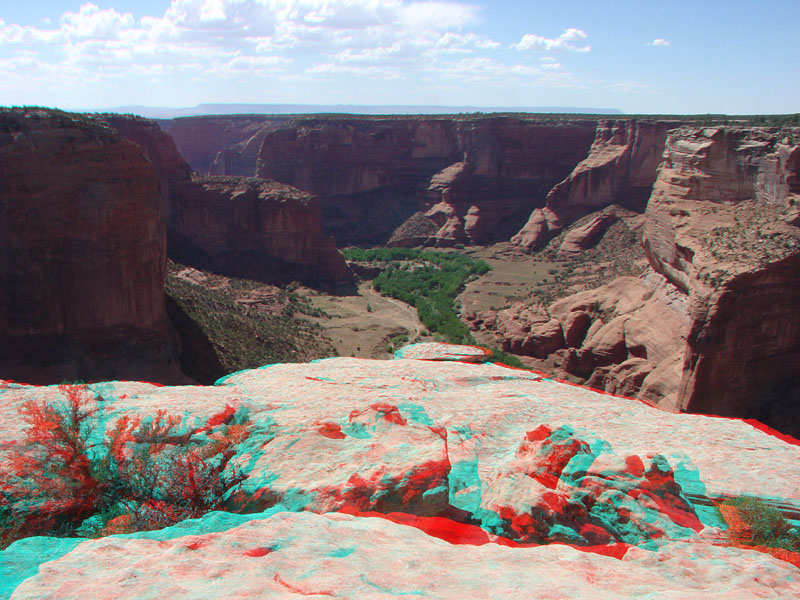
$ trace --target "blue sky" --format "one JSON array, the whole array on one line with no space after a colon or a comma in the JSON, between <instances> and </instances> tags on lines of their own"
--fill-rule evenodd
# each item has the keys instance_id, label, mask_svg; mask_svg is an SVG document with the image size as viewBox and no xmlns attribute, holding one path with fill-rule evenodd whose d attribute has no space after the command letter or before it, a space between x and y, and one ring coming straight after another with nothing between
<instances>
[{"instance_id":1,"label":"blue sky","mask_svg":"<svg viewBox=\"0 0 800 600\"><path fill-rule=\"evenodd\" d=\"M724 113L735 114L800 112L800 37L795 30L800 19L800 0L726 1L709 0L613 1L528 0L468 1L352 0L98 0L88 4L64 0L20 0L0 6L0 105L34 104L66 108L111 107L124 105L191 106L201 103L382 104L430 105L608 107L631 113Z\"/></svg>"}]
</instances>

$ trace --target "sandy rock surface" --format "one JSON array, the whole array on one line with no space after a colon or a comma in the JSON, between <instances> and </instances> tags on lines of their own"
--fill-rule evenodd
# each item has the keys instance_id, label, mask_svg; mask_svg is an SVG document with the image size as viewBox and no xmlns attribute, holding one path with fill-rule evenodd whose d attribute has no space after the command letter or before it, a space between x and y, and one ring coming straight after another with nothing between
<instances>
[{"instance_id":1,"label":"sandy rock surface","mask_svg":"<svg viewBox=\"0 0 800 600\"><path fill-rule=\"evenodd\" d=\"M554 381L535 373L496 365L443 361L469 352L470 347L431 345L407 348L401 355L422 354L427 360L403 358L387 361L345 358L268 366L228 376L213 386L166 387L136 382L114 382L89 385L103 411L96 437L123 415L151 415L160 409L179 416L201 436L210 418L228 406L248 412L250 433L229 464L245 476L226 496L226 510L262 513L262 518L220 512L158 532L108 537L76 544L58 541L34 551L40 537L21 540L0 554L0 568L11 574L5 589L14 598L201 598L224 590L225 597L311 595L378 598L404 593L440 598L530 597L548 590L557 597L635 598L647 592L689 598L713 589L712 597L783 597L800 576L797 568L761 553L720 546L722 522L709 500L728 495L756 494L783 508L800 509L800 448L741 421L664 412L644 403ZM4 383L0 388L0 418L9 425L0 432L0 462L25 434L18 410L25 401L63 399L63 389Z\"/></svg>"},{"instance_id":2,"label":"sandy rock surface","mask_svg":"<svg viewBox=\"0 0 800 600\"><path fill-rule=\"evenodd\" d=\"M455 544L430 536L415 528L380 519L337 514L281 513L266 519L256 519L228 529L223 519L216 527L222 531L202 532L203 525L171 539L104 538L85 542L64 557L42 565L38 574L23 582L11 595L11 599L58 598L65 599L160 598L203 599L211 597L240 598L266 598L329 597L381 599L407 595L430 598L587 598L612 599L658 597L691 600L698 598L791 598L800 572L797 568L758 553L700 543L672 543L656 551L632 549L621 560L560 545L515 548L490 543L482 545Z\"/></svg>"}]
</instances>

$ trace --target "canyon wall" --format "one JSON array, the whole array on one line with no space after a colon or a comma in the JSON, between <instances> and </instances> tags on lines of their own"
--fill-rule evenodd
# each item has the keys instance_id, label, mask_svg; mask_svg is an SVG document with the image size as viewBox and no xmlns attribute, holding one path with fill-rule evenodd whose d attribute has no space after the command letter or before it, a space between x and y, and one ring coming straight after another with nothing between
<instances>
[{"instance_id":1,"label":"canyon wall","mask_svg":"<svg viewBox=\"0 0 800 600\"><path fill-rule=\"evenodd\" d=\"M173 136L180 151L199 173L257 176L284 182L320 197L325 231L334 235L339 244L384 244L391 238L394 245L406 245L418 240L402 238L406 228L393 233L409 217L428 220L424 230L437 229L428 241L440 245L493 243L510 239L526 250L538 249L579 217L613 204L642 212L650 194L668 130L679 125L680 121L648 120L544 119L540 117L292 117L239 116L186 118L162 122L162 127Z\"/></svg>"},{"instance_id":2,"label":"canyon wall","mask_svg":"<svg viewBox=\"0 0 800 600\"><path fill-rule=\"evenodd\" d=\"M254 115L228 115L219 116L189 117L158 121L159 127L170 135L181 155L193 170L200 174L255 176L257 154L264 134L293 118L288 116Z\"/></svg>"},{"instance_id":3,"label":"canyon wall","mask_svg":"<svg viewBox=\"0 0 800 600\"><path fill-rule=\"evenodd\" d=\"M800 434L800 418L797 408L800 397L800 236L800 129L682 128L670 133L662 166L648 207L645 246L650 264L689 296L691 321L678 397L680 410L756 418L794 435Z\"/></svg>"},{"instance_id":4,"label":"canyon wall","mask_svg":"<svg viewBox=\"0 0 800 600\"><path fill-rule=\"evenodd\" d=\"M139 118L104 115L104 119L125 136L140 145L153 164L159 181L166 218L170 257L179 262L230 275L277 282L295 279L326 284L348 281L352 278L343 258L330 238L323 234L318 202L308 194L273 181L243 176L209 177L196 176L181 156L172 140L155 122ZM206 135L220 135L223 142L262 125L258 118L228 117L223 120L212 118L200 120L211 129ZM224 128L231 121L239 126ZM187 132L178 125L178 134Z\"/></svg>"},{"instance_id":5,"label":"canyon wall","mask_svg":"<svg viewBox=\"0 0 800 600\"><path fill-rule=\"evenodd\" d=\"M485 243L507 239L522 226L533 208L542 204L549 189L565 177L587 153L594 135L594 121L580 120L561 122L509 117L465 118L363 118L299 119L266 134L258 155L257 175L281 181L320 196L324 228L342 244L384 244L397 227L419 210L436 225L438 244Z\"/></svg>"},{"instance_id":6,"label":"canyon wall","mask_svg":"<svg viewBox=\"0 0 800 600\"><path fill-rule=\"evenodd\" d=\"M800 129L680 127L667 133L663 157L644 216L643 244L648 266L644 276L620 278L598 288L570 295L547 306L519 304L493 313L472 316L472 328L497 331L506 350L547 360L553 369L604 390L650 400L670 410L754 418L791 435L799 436L800 361ZM563 237L562 251L573 233L589 229L607 218L607 209Z\"/></svg>"},{"instance_id":7,"label":"canyon wall","mask_svg":"<svg viewBox=\"0 0 800 600\"><path fill-rule=\"evenodd\" d=\"M332 239L322 233L320 212L317 198L287 185L265 179L227 176L194 176L191 181L174 184L171 195L172 217L170 224L170 255L180 262L209 270L239 277L274 282L303 281L332 283L351 281L352 275Z\"/></svg>"},{"instance_id":8,"label":"canyon wall","mask_svg":"<svg viewBox=\"0 0 800 600\"><path fill-rule=\"evenodd\" d=\"M594 141L587 157L577 164L568 177L553 187L547 195L544 206L533 211L525 225L512 239L515 244L527 250L539 249L566 227L583 216L611 205L617 205L640 212L644 211L654 183L658 166L661 160L668 131L680 125L677 121L609 120L598 122Z\"/></svg>"},{"instance_id":9,"label":"canyon wall","mask_svg":"<svg viewBox=\"0 0 800 600\"><path fill-rule=\"evenodd\" d=\"M138 146L123 138L100 119L40 109L1 109L0 120L0 368L3 377L34 382L56 382L64 379L135 378L169 381L182 380L173 362L173 352L164 300L166 237L159 191L153 167Z\"/></svg>"}]
</instances>

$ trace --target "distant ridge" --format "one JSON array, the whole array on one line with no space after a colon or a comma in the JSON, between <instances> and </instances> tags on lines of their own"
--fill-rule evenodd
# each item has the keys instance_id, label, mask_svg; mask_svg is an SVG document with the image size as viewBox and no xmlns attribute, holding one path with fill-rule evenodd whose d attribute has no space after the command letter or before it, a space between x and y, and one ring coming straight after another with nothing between
<instances>
[{"instance_id":1,"label":"distant ridge","mask_svg":"<svg viewBox=\"0 0 800 600\"><path fill-rule=\"evenodd\" d=\"M102 109L89 109L80 112L110 112L124 114L133 114L148 118L156 118L165 119L192 116L241 114L354 114L379 115L398 114L402 115L421 114L499 113L556 113L579 114L623 114L621 110L609 108L575 107L495 107L416 105L329 105L307 104L201 104L194 107L179 108L134 106L124 106Z\"/></svg>"}]
</instances>

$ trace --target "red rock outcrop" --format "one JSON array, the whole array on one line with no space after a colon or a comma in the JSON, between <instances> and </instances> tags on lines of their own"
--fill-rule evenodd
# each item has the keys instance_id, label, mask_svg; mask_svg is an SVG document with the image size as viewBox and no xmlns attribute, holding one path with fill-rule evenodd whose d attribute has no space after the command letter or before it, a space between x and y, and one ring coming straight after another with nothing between
<instances>
[{"instance_id":1,"label":"red rock outcrop","mask_svg":"<svg viewBox=\"0 0 800 600\"><path fill-rule=\"evenodd\" d=\"M43 109L5 109L0 112L0 200L3 216L0 220L0 370L5 378L48 382L79 378L92 379L113 377L176 381L181 378L172 361L173 352L164 301L166 239L162 208L153 167L136 144L129 142L99 119Z\"/></svg>"},{"instance_id":2,"label":"red rock outcrop","mask_svg":"<svg viewBox=\"0 0 800 600\"><path fill-rule=\"evenodd\" d=\"M289 186L265 179L227 176L195 176L191 181L174 183L171 194L172 216L170 223L170 254L178 261L234 276L273 281L288 281L299 279L315 282L334 283L352 280L352 275L332 239L323 234L317 198Z\"/></svg>"},{"instance_id":3,"label":"red rock outcrop","mask_svg":"<svg viewBox=\"0 0 800 600\"><path fill-rule=\"evenodd\" d=\"M800 395L800 243L796 204L800 203L800 131L796 129L732 128L699 129L686 127L671 131L645 215L644 249L651 269L641 279L623 278L596 289L575 294L546 307L519 306L490 315L481 315L472 327L486 327L501 333L505 349L539 358L549 357L555 368L578 377L593 387L650 400L667 409L755 418L792 435L800 435L800 422L796 408ZM561 246L561 256L601 226L603 214L583 227L568 232ZM538 335L541 329L556 330L559 323L563 337Z\"/></svg>"},{"instance_id":4,"label":"red rock outcrop","mask_svg":"<svg viewBox=\"0 0 800 600\"><path fill-rule=\"evenodd\" d=\"M324 226L341 243L383 243L406 218L421 209L440 229L437 237L440 243L472 242L477 243L506 239L523 224L532 209L543 203L546 194L554 184L565 177L587 152L593 135L594 121L542 122L532 118L489 117L485 118L367 118L299 119L265 135L258 158L257 175L286 183L320 196Z\"/></svg>"},{"instance_id":5,"label":"red rock outcrop","mask_svg":"<svg viewBox=\"0 0 800 600\"><path fill-rule=\"evenodd\" d=\"M614 204L640 212L644 211L654 183L658 166L663 153L667 132L681 124L676 121L615 120L598 122L594 141L588 154L565 179L553 187L547 195L545 206L534 211L523 228L511 239L514 243L528 250L539 248L562 230L580 217Z\"/></svg>"},{"instance_id":6,"label":"red rock outcrop","mask_svg":"<svg viewBox=\"0 0 800 600\"><path fill-rule=\"evenodd\" d=\"M125 136L139 145L153 164L159 181L167 224L170 257L183 263L232 275L272 281L299 279L311 282L334 283L352 279L343 257L331 240L322 233L319 206L316 199L288 186L252 177L194 177L191 169L182 158L171 138L152 121L128 116L103 115L103 119ZM199 119L211 128L211 133L232 137L252 128L268 126L256 117ZM216 133L215 126L229 128ZM182 123L177 130L186 133Z\"/></svg>"},{"instance_id":7,"label":"red rock outcrop","mask_svg":"<svg viewBox=\"0 0 800 600\"><path fill-rule=\"evenodd\" d=\"M800 431L797 403L800 398L800 263L800 230L795 223L793 206L800 202L800 129L720 128L697 130L683 128L670 133L664 161L648 207L645 246L651 265L689 295L691 320L677 406L686 411L757 418L778 429L797 435Z\"/></svg>"},{"instance_id":8,"label":"red rock outcrop","mask_svg":"<svg viewBox=\"0 0 800 600\"><path fill-rule=\"evenodd\" d=\"M210 481L185 475L196 487L221 503L223 510L201 511L170 527L115 536L138 502L118 503L119 516L87 510L62 526L101 535L94 539L27 537L0 552L0 593L11 598L68 598L217 597L258 597L295 598L299 596L381 598L409 595L434 598L640 598L644 595L689 599L711 590L714 597L791 598L797 585L798 567L751 548L731 547L715 503L732 496L759 496L791 516L800 508L797 468L800 446L740 420L664 412L644 403L553 381L542 374L490 364L467 364L457 360L475 350L429 344L400 351L401 358L389 361L340 358L241 371L211 386L164 387L135 382L104 382L85 387L85 409L93 414L93 439L113 438L116 458L149 445L140 435L124 436L125 426L158 413L185 416L168 446L175 451L225 445L224 475ZM29 436L20 408L64 402L77 386L30 386L0 383L0 471L17 472L18 477L0 479L4 510L34 526L63 502L56 485L37 504L14 492L38 475L14 471L13 458ZM151 504L155 510L186 499L175 495Z\"/></svg>"},{"instance_id":9,"label":"red rock outcrop","mask_svg":"<svg viewBox=\"0 0 800 600\"><path fill-rule=\"evenodd\" d=\"M170 202L172 186L176 182L187 181L191 180L192 170L178 151L171 137L163 132L154 121L129 115L104 114L100 116L124 137L140 146L144 155L152 164L158 181L164 212L165 220L169 223L171 216L171 206Z\"/></svg>"}]
</instances>

